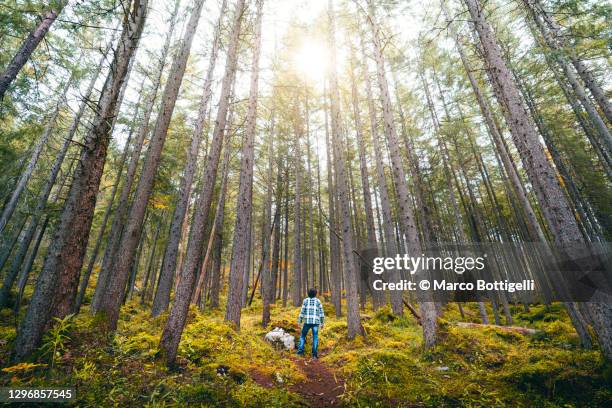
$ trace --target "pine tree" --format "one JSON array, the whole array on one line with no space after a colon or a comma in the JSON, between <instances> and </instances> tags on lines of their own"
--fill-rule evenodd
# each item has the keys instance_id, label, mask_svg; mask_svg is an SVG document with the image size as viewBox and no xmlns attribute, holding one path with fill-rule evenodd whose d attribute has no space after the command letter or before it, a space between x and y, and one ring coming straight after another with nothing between
<instances>
[{"instance_id":1,"label":"pine tree","mask_svg":"<svg viewBox=\"0 0 612 408\"><path fill-rule=\"evenodd\" d=\"M116 115L117 103L121 89L142 33L148 5L147 1L133 0L124 18L123 31L112 64L96 108L96 115L86 138L79 162L75 171L70 191L52 240L32 298L25 317L20 325L12 356L13 360L20 361L29 355L39 345L46 327L50 324L52 316L63 317L70 313L74 304L79 274L85 252L94 209L110 136L111 119Z\"/></svg>"}]
</instances>

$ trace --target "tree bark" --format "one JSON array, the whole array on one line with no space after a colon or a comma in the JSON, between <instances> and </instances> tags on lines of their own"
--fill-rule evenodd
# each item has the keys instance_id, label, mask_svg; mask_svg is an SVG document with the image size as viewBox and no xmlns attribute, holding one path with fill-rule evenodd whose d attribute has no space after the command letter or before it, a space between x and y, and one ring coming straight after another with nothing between
<instances>
[{"instance_id":1,"label":"tree bark","mask_svg":"<svg viewBox=\"0 0 612 408\"><path fill-rule=\"evenodd\" d=\"M365 336L365 332L361 323L359 308L358 275L357 265L355 264L354 245L351 221L351 212L349 200L348 179L345 165L346 161L343 138L341 132L338 83L336 69L335 17L332 0L329 0L329 47L331 52L330 61L330 71L329 80L330 84L331 118L331 127L332 143L334 150L334 166L338 181L337 190L340 203L343 258L344 262L344 278L346 294L347 322L347 337L352 339L359 335Z\"/></svg>"},{"instance_id":2,"label":"tree bark","mask_svg":"<svg viewBox=\"0 0 612 408\"><path fill-rule=\"evenodd\" d=\"M289 293L288 276L288 254L289 232L289 192L288 194L289 186L289 174L288 167L285 167L285 178L284 176L285 184L284 193L285 197L284 212L284 234L283 232L284 242L283 256L282 277L283 283L282 290L282 305L284 309L287 305L287 301Z\"/></svg>"},{"instance_id":3,"label":"tree bark","mask_svg":"<svg viewBox=\"0 0 612 408\"><path fill-rule=\"evenodd\" d=\"M361 180L364 204L368 249L378 251L378 246L375 228L372 201L372 195L369 178L369 171L367 163L366 154L365 138L363 134L363 127L359 105L359 97L357 89L354 71L355 67L354 52L351 47L351 68L350 72L351 86L351 93L353 108L353 114L355 125L360 167ZM373 286L374 279L374 275L370 270L366 277L368 286L372 299L372 303L374 310L383 305L383 297L381 292L375 290Z\"/></svg>"},{"instance_id":4,"label":"tree bark","mask_svg":"<svg viewBox=\"0 0 612 408\"><path fill-rule=\"evenodd\" d=\"M245 139L243 142L240 177L236 209L236 220L230 267L229 286L226 309L225 320L234 324L235 328L240 329L241 303L240 299L246 283L243 279L249 264L249 256L250 234L252 218L252 197L253 181L254 141L257 116L259 69L259 63L261 43L261 31L263 0L257 0L257 6L255 26L255 35L251 69L250 91L246 121Z\"/></svg>"},{"instance_id":5,"label":"tree bark","mask_svg":"<svg viewBox=\"0 0 612 408\"><path fill-rule=\"evenodd\" d=\"M567 35L561 32L561 27L555 20L552 14L546 10L540 0L523 0L523 2L533 17L544 37L548 38L547 43L551 49L567 57L584 83L591 93L607 119L608 123L612 124L612 105L608 96L596 80L593 74L588 68L585 63L576 56L573 45L567 43Z\"/></svg>"},{"instance_id":6,"label":"tree bark","mask_svg":"<svg viewBox=\"0 0 612 408\"><path fill-rule=\"evenodd\" d=\"M57 154L49 175L38 195L37 204L27 230L11 266L11 272L7 276L0 291L0 307L6 304L10 290L24 259L36 232L48 200L52 189L59 174L66 155L75 135L93 91L95 83L102 69L104 59L106 58L112 46L114 35L109 42L107 47L93 74L78 111L75 115L67 134ZM3 268L0 264L0 270Z\"/></svg>"},{"instance_id":7,"label":"tree bark","mask_svg":"<svg viewBox=\"0 0 612 408\"><path fill-rule=\"evenodd\" d=\"M122 297L134 260L144 216L153 187L154 179L156 173L181 84L183 79L193 40L200 17L204 0L196 0L189 19L178 53L173 62L161 101L160 109L136 190L133 203L128 214L126 226L121 238L112 269L112 279L108 280L104 298L101 303L99 312L104 316L105 323L111 331L116 329Z\"/></svg>"},{"instance_id":8,"label":"tree bark","mask_svg":"<svg viewBox=\"0 0 612 408\"><path fill-rule=\"evenodd\" d=\"M54 8L50 8L43 13L41 20L30 34L26 38L2 74L0 74L0 101L1 103L9 86L29 59L34 51L45 36L51 26L68 2L68 0L61 0L56 3Z\"/></svg>"},{"instance_id":9,"label":"tree bark","mask_svg":"<svg viewBox=\"0 0 612 408\"><path fill-rule=\"evenodd\" d=\"M185 166L178 196L178 200L175 208L170 229L170 233L164 255L158 289L155 296L152 308L152 316L158 316L168 308L173 280L175 272L181 233L187 211L188 202L197 165L197 159L202 135L212 94L212 81L220 44L221 29L227 1L224 0L221 5L220 13L214 33L208 68L195 127L193 133L190 148Z\"/></svg>"},{"instance_id":10,"label":"tree bark","mask_svg":"<svg viewBox=\"0 0 612 408\"><path fill-rule=\"evenodd\" d=\"M503 108L505 118L530 179L536 188L536 195L544 213L555 239L555 243L562 248L568 245L584 243L577 221L559 183L557 175L547 158L534 125L528 114L518 88L509 69L502 57L501 50L491 27L484 17L483 10L478 0L464 0L468 8L472 20L479 37L488 67L487 72L492 81L498 99ZM589 310L604 356L608 359L612 358L612 328L608 325L612 316L612 307L604 302L590 302L586 306Z\"/></svg>"},{"instance_id":11,"label":"tree bark","mask_svg":"<svg viewBox=\"0 0 612 408\"><path fill-rule=\"evenodd\" d=\"M74 313L78 313L80 309L85 292L87 288L92 271L102 244L103 239L107 224L110 217L113 204L117 191L118 191L124 166L127 158L133 133L133 125L128 134L127 140L125 142L124 149L119 161L119 166L117 170L117 175L113 185L108 205L105 211L93 251L90 257L86 271L81 280L77 297L75 302ZM136 105L132 123L137 119L140 103L140 96Z\"/></svg>"},{"instance_id":12,"label":"tree bark","mask_svg":"<svg viewBox=\"0 0 612 408\"><path fill-rule=\"evenodd\" d=\"M275 262L274 256L278 256L278 253L270 254L270 237L266 237L266 233L270 228L272 206L274 161L273 156L274 149L275 123L274 110L271 114L268 142L268 161L266 195L266 199L264 211L264 219L262 225L262 262L263 266L262 275L262 298L263 302L262 319L262 326L266 327L270 319L270 305L273 300L274 296L275 271L269 261ZM278 238L277 227L280 221L275 217L280 217L280 213L278 210L280 208L278 200L275 200L277 209L275 216L274 230L273 230L275 246ZM277 171L280 177L280 167ZM280 182L276 187L280 189Z\"/></svg>"},{"instance_id":13,"label":"tree bark","mask_svg":"<svg viewBox=\"0 0 612 408\"><path fill-rule=\"evenodd\" d=\"M608 157L612 152L612 137L606 124L597 111L591 102L583 86L579 81L571 67L572 62L580 74L581 72L586 84L590 84L590 89L596 97L596 101L600 104L604 113L608 115L608 121L612 124L612 109L605 95L583 63L575 58L570 56L571 62L567 60L565 55L560 45L547 29L543 20L542 15L547 13L538 10L538 0L523 0L523 2L543 37L544 42L552 51L553 58L562 70L573 91L587 113L596 130L602 144L606 150Z\"/></svg>"},{"instance_id":14,"label":"tree bark","mask_svg":"<svg viewBox=\"0 0 612 408\"><path fill-rule=\"evenodd\" d=\"M374 52L377 69L377 76L380 89L380 95L383 108L383 122L392 165L392 174L396 188L399 210L400 225L406 238L407 250L412 254L419 254L422 250L415 218L408 193L405 174L402 162L393 115L385 71L384 60L379 35L379 29L375 19L375 10L372 0L368 0L370 15L368 19L373 34ZM422 294L420 304L425 348L431 347L436 343L437 329L437 316L434 303L427 299L426 294Z\"/></svg>"},{"instance_id":15,"label":"tree bark","mask_svg":"<svg viewBox=\"0 0 612 408\"><path fill-rule=\"evenodd\" d=\"M334 306L336 317L341 317L342 313L341 290L342 269L339 238L333 233L337 230L336 223L337 219L336 212L336 198L335 183L332 165L334 159L331 145L328 116L329 112L326 96L325 105L325 122L326 144L326 155L328 195L329 228L330 244L330 284L332 303ZM327 91L323 92L327 95Z\"/></svg>"},{"instance_id":16,"label":"tree bark","mask_svg":"<svg viewBox=\"0 0 612 408\"><path fill-rule=\"evenodd\" d=\"M274 223L273 221L274 229L273 234L274 234L271 259L272 263L269 278L264 289L264 306L262 314L262 326L266 327L270 320L270 304L275 302L276 292L276 284L279 270L280 248L280 235L281 231L280 222L280 209L282 206L282 173L280 165L277 170L277 174L275 204L276 209Z\"/></svg>"},{"instance_id":17,"label":"tree bark","mask_svg":"<svg viewBox=\"0 0 612 408\"><path fill-rule=\"evenodd\" d=\"M388 187L384 169L382 149L381 148L377 125L378 121L372 91L372 87L369 73L365 65L363 67L370 120L370 135L374 152L378 189L381 202L382 216L382 230L384 234L386 251L388 257L394 256L398 252L393 227L393 222ZM400 317L403 313L403 304L401 292L393 291L390 294L390 299L393 312ZM389 281L390 280L395 282L400 279L398 270L388 270ZM363 51L365 58L365 47ZM364 46L362 41L362 48Z\"/></svg>"},{"instance_id":18,"label":"tree bark","mask_svg":"<svg viewBox=\"0 0 612 408\"><path fill-rule=\"evenodd\" d=\"M313 197L313 188L311 150L310 114L310 108L308 90L306 90L305 100L306 118L305 116L306 126L306 150L308 186L307 192L308 204L308 219L309 223L308 230L308 282L307 289L312 288L316 288L316 274L314 256L315 252L314 241L314 209L312 195Z\"/></svg>"},{"instance_id":19,"label":"tree bark","mask_svg":"<svg viewBox=\"0 0 612 408\"><path fill-rule=\"evenodd\" d=\"M294 160L295 182L294 215L294 243L292 269L291 296L293 306L298 307L302 301L301 295L302 277L303 272L302 263L302 208L301 210L302 179L300 141L303 132L300 121L300 111L298 106L300 98L296 95L294 99L293 118L292 118L294 130Z\"/></svg>"},{"instance_id":20,"label":"tree bark","mask_svg":"<svg viewBox=\"0 0 612 408\"><path fill-rule=\"evenodd\" d=\"M143 283L141 293L141 299L140 303L144 304L148 297L149 288L150 286L151 292L154 288L155 284L155 273L153 272L154 268L155 261L156 249L159 238L164 216L165 214L162 213L156 227L154 236L150 249L149 259L147 263L146 274Z\"/></svg>"},{"instance_id":21,"label":"tree bark","mask_svg":"<svg viewBox=\"0 0 612 408\"><path fill-rule=\"evenodd\" d=\"M212 141L206 162L202 184L203 190L198 198L184 262L171 311L165 326L160 343L160 347L168 365L173 365L186 319L194 281L198 270L200 257L203 248L206 223L208 219L218 167L219 159L222 146L226 123L230 92L234 81L237 61L238 41L241 29L242 19L245 7L245 0L239 0L235 9L224 75L221 88L220 101L214 128Z\"/></svg>"},{"instance_id":22,"label":"tree bark","mask_svg":"<svg viewBox=\"0 0 612 408\"><path fill-rule=\"evenodd\" d=\"M74 304L79 274L86 248L104 163L105 162L112 118L116 115L117 101L132 58L138 45L146 17L147 1L134 0L124 19L123 32L97 106L95 118L87 136L73 177L73 181L57 227L53 235L41 273L25 317L20 325L12 356L14 361L21 361L31 353L39 345L46 327L50 324L52 317L63 317L70 313Z\"/></svg>"},{"instance_id":23,"label":"tree bark","mask_svg":"<svg viewBox=\"0 0 612 408\"><path fill-rule=\"evenodd\" d=\"M175 19L178 11L179 0L177 0L172 14L170 18L170 28L165 38L157 68L153 81L150 93L147 97L141 125L136 138L118 203L115 212L112 225L107 238L107 242L90 309L90 313L96 313L99 309L105 293L114 260L117 252L125 222L125 218L129 207L128 203L145 139L148 135L149 131L150 120L154 107L158 90L160 86L164 67L170 48Z\"/></svg>"},{"instance_id":24,"label":"tree bark","mask_svg":"<svg viewBox=\"0 0 612 408\"><path fill-rule=\"evenodd\" d=\"M41 137L36 144L24 171L22 172L16 185L13 189L9 200L3 208L0 218L0 235L3 231L16 208L19 200L35 168L43 149L46 145L53 132L61 108L65 103L67 94L73 83L74 74L71 73L69 79L63 84L63 88L60 95L50 116L47 120L43 133Z\"/></svg>"}]
</instances>

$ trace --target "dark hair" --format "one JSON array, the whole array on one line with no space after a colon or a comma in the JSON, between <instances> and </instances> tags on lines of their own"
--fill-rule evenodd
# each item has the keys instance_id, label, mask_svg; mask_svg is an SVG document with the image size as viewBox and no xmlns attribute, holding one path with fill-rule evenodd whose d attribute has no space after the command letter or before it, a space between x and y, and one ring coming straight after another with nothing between
<instances>
[{"instance_id":1,"label":"dark hair","mask_svg":"<svg viewBox=\"0 0 612 408\"><path fill-rule=\"evenodd\" d=\"M316 297L317 293L317 290L313 288L310 288L308 291L308 297L312 298Z\"/></svg>"}]
</instances>

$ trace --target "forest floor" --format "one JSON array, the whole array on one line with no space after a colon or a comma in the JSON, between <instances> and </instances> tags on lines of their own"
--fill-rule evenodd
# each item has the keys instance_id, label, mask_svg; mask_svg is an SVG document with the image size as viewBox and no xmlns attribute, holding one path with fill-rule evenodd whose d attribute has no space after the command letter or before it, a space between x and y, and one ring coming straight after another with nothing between
<instances>
[{"instance_id":1,"label":"forest floor","mask_svg":"<svg viewBox=\"0 0 612 408\"><path fill-rule=\"evenodd\" d=\"M307 380L294 384L291 388L292 391L301 395L308 404L313 407L332 407L340 405L341 402L340 398L344 391L344 380L329 369L326 364L319 359L315 360L302 357L295 357L291 359L304 374ZM322 349L321 356L322 358L324 353Z\"/></svg>"},{"instance_id":2,"label":"forest floor","mask_svg":"<svg viewBox=\"0 0 612 408\"><path fill-rule=\"evenodd\" d=\"M464 304L465 318L461 319L455 305L449 305L440 324L440 344L428 352L422 349L420 327L411 316L397 318L386 308L374 312L368 308L361 314L366 336L347 341L345 318L336 318L331 304L324 302L328 322L320 333L320 360L313 361L308 357L297 357L294 351L278 351L264 340L265 334L274 327L285 327L297 338L299 328L296 321L299 308L272 305L272 323L266 328L261 327L261 302L257 300L243 311L240 333L223 321L223 311L191 309L179 350L178 367L170 370L159 359L157 347L166 316L151 318L148 308L133 300L123 307L118 331L113 337L100 333L86 306L81 314L60 322L46 337L43 347L31 362L11 365L7 357L15 335L15 319L10 309L0 311L0 386L74 386L77 390L76 406L108 406L315 407L335 406L364 407L453 407L457 406L604 407L612 398L612 367L603 361L598 350L582 350L561 305L535 305L528 311L513 305L514 325L540 329L536 334L519 333L491 327L458 327L456 321L479 322L476 304Z\"/></svg>"}]
</instances>

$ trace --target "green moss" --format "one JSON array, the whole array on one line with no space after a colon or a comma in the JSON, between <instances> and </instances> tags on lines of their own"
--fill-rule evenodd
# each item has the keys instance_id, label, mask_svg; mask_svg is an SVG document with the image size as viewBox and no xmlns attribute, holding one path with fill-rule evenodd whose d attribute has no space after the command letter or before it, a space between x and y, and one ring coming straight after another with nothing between
<instances>
[{"instance_id":1,"label":"green moss","mask_svg":"<svg viewBox=\"0 0 612 408\"><path fill-rule=\"evenodd\" d=\"M189 385L180 389L178 393L178 398L181 403L190 405L217 406L221 405L229 407L238 407L241 405L232 396L229 389L226 389L222 384L206 383L198 383L200 384Z\"/></svg>"},{"instance_id":2,"label":"green moss","mask_svg":"<svg viewBox=\"0 0 612 408\"><path fill-rule=\"evenodd\" d=\"M461 319L457 307L450 304L440 322L439 345L424 352L422 345L422 329L410 315L397 317L387 308L362 313L366 338L346 339L346 319L333 316L331 305L324 304L328 313L326 325L320 332L320 348L324 363L346 382L343 403L347 406L374 407L403 406L449 407L506 406L512 407L603 406L612 398L610 380L612 368L603 362L598 352L581 350L569 319L560 305L534 305L528 313L519 307L513 307L517 325L538 328L542 332L529 336L492 327L461 328L454 323ZM78 406L172 406L285 407L300 406L304 398L290 391L292 385L306 380L305 375L289 357L291 353L275 350L262 339L271 327L278 326L291 330L297 336L297 308L274 305L272 309L273 323L263 329L260 324L260 300L256 297L254 306L243 310L240 333L224 321L222 311L200 311L191 308L178 353L178 370L170 371L155 357L166 315L151 319L150 312L135 302L130 302L122 310L118 329L113 337L100 331L94 318L85 310L72 320L66 344L57 357L52 372L45 366L3 373L0 385L43 386L73 384L78 387ZM2 311L0 326L0 355L7 355L15 333L13 318ZM463 304L466 320L478 321L478 310L476 304ZM253 381L255 377L268 379L266 388ZM222 365L229 370L226 376L217 375L217 369Z\"/></svg>"}]
</instances>

